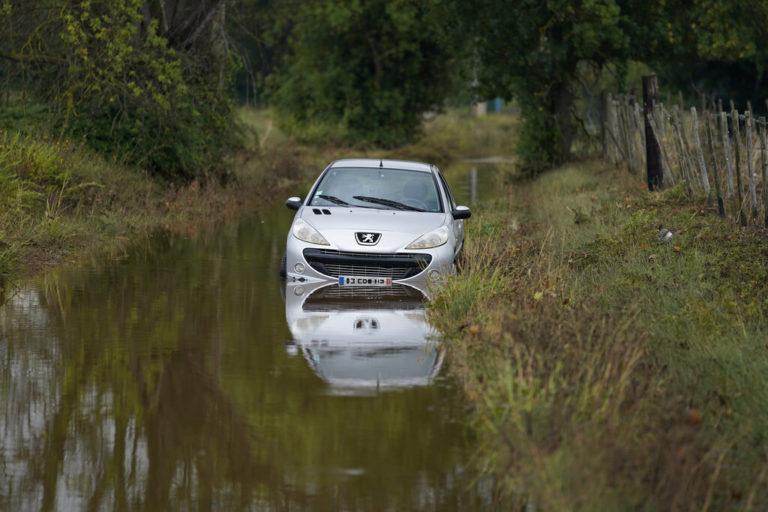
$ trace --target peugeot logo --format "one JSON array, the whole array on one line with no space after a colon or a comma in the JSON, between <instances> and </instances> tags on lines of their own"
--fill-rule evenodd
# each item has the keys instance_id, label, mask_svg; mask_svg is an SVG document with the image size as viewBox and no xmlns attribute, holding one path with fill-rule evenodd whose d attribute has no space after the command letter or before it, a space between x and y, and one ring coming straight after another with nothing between
<instances>
[{"instance_id":1,"label":"peugeot logo","mask_svg":"<svg viewBox=\"0 0 768 512\"><path fill-rule=\"evenodd\" d=\"M376 245L379 241L381 237L381 233L363 232L358 232L354 234L359 245Z\"/></svg>"},{"instance_id":2,"label":"peugeot logo","mask_svg":"<svg viewBox=\"0 0 768 512\"><path fill-rule=\"evenodd\" d=\"M360 318L355 321L353 326L355 331L356 330L375 331L379 329L379 324L377 320L373 318Z\"/></svg>"}]
</instances>

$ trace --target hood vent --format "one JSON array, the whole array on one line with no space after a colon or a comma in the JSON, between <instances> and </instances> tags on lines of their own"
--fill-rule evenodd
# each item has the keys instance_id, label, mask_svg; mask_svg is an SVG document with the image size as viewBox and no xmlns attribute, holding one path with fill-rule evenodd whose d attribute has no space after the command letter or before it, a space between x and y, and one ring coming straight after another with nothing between
<instances>
[{"instance_id":1,"label":"hood vent","mask_svg":"<svg viewBox=\"0 0 768 512\"><path fill-rule=\"evenodd\" d=\"M328 209L323 209L315 208L312 210L315 215L331 215L331 211Z\"/></svg>"}]
</instances>

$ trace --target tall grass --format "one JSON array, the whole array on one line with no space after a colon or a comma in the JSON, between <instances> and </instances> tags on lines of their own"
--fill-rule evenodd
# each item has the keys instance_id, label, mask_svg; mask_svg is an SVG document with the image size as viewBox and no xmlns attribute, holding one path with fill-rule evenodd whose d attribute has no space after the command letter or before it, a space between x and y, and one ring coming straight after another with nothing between
<instances>
[{"instance_id":1,"label":"tall grass","mask_svg":"<svg viewBox=\"0 0 768 512\"><path fill-rule=\"evenodd\" d=\"M570 166L532 183L515 183L509 201L494 203L469 220L466 264L462 274L449 282L429 310L434 324L445 333L453 369L475 409L474 425L483 444L477 461L496 477L499 503L534 504L545 510L615 510L762 509L768 504L764 472L768 443L762 433L768 410L766 323L768 288L766 233L737 230L700 207L681 206L673 195L649 194L628 175L607 174L598 164ZM672 241L664 242L656 235L662 226L674 230Z\"/></svg>"}]
</instances>

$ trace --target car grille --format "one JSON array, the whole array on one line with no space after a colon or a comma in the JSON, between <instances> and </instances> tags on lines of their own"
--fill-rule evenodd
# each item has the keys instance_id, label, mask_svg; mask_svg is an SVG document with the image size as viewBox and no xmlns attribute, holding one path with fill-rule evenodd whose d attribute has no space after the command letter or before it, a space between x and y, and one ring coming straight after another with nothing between
<instances>
[{"instance_id":1,"label":"car grille","mask_svg":"<svg viewBox=\"0 0 768 512\"><path fill-rule=\"evenodd\" d=\"M333 285L319 289L307 297L303 305L303 310L312 312L344 310L371 309L400 310L423 310L425 297L421 292L408 286L395 284L389 287L341 287L337 285Z\"/></svg>"},{"instance_id":2,"label":"car grille","mask_svg":"<svg viewBox=\"0 0 768 512\"><path fill-rule=\"evenodd\" d=\"M312 268L319 272L332 277L347 276L374 277L387 277L393 279L405 279L417 275L427 267L431 261L431 255L427 254L401 253L385 253L377 254L353 252L346 252L324 249L305 249L303 255Z\"/></svg>"}]
</instances>

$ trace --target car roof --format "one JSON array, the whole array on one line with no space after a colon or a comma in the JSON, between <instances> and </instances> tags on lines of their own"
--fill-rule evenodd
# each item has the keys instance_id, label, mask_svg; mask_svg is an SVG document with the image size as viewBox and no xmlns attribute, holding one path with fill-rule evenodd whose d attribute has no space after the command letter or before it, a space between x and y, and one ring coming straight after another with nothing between
<instances>
[{"instance_id":1,"label":"car roof","mask_svg":"<svg viewBox=\"0 0 768 512\"><path fill-rule=\"evenodd\" d=\"M335 161L328 167L331 168L354 167L359 168L378 168L399 169L412 170L426 172L431 172L433 166L427 163L411 161L391 159L380 159L358 158L356 159L344 159Z\"/></svg>"}]
</instances>

